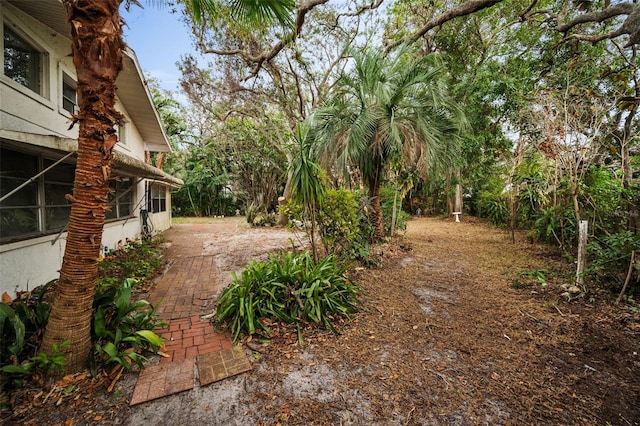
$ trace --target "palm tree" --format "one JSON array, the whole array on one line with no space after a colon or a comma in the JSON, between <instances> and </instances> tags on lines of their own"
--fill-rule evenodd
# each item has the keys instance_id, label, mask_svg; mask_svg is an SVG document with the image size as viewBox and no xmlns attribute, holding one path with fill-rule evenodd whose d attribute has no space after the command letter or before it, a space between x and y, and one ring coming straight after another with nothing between
<instances>
[{"instance_id":1,"label":"palm tree","mask_svg":"<svg viewBox=\"0 0 640 426\"><path fill-rule=\"evenodd\" d=\"M314 115L314 135L319 155L326 161L335 162L343 171L348 166L357 167L367 187L372 204L371 222L375 230L376 240L385 239L380 199L380 186L390 163L414 165L424 175L451 160L457 151L461 130L465 122L462 112L448 95L448 88L444 81L442 69L435 55L419 57L409 55L408 50L404 50L387 57L383 51L369 51L352 55L354 62L351 70L340 75L333 92L324 104Z\"/></svg>"},{"instance_id":2,"label":"palm tree","mask_svg":"<svg viewBox=\"0 0 640 426\"><path fill-rule=\"evenodd\" d=\"M79 110L73 121L79 124L78 150L73 194L67 197L72 203L66 247L49 319L41 347L46 352L52 352L54 344L70 341L65 372L80 371L86 364L91 347L90 332L93 300L98 272L97 262L104 225L108 189L113 157L113 148L118 140L115 127L123 117L115 108L116 80L122 68L122 53L125 46L119 9L122 4L139 3L135 0L63 0L71 30L72 52L77 75ZM265 0L259 1L231 0L230 4L233 16L244 17L255 22L277 19L284 23L290 22L289 12L293 9L293 0ZM197 21L205 13L216 14L222 5L214 0L184 0Z\"/></svg>"}]
</instances>

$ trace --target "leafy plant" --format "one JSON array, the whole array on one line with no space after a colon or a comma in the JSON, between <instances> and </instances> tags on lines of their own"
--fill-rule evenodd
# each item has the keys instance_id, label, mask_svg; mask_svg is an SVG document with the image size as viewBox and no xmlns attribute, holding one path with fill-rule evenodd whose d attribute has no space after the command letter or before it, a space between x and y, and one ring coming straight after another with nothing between
<instances>
[{"instance_id":1,"label":"leafy plant","mask_svg":"<svg viewBox=\"0 0 640 426\"><path fill-rule=\"evenodd\" d=\"M258 207L254 204L249 204L246 209L246 217L247 223L252 224L253 224L256 217L258 213Z\"/></svg>"},{"instance_id":2,"label":"leafy plant","mask_svg":"<svg viewBox=\"0 0 640 426\"><path fill-rule=\"evenodd\" d=\"M507 224L509 220L509 210L508 203L504 195L483 191L479 194L479 198L477 202L478 213L482 216L487 218L493 225L499 226Z\"/></svg>"},{"instance_id":3,"label":"leafy plant","mask_svg":"<svg viewBox=\"0 0 640 426\"><path fill-rule=\"evenodd\" d=\"M358 204L352 192L345 189L327 189L324 194L322 204L317 216L318 220L320 236L325 249L329 253L337 253L349 248L354 244L359 233L358 220Z\"/></svg>"},{"instance_id":4,"label":"leafy plant","mask_svg":"<svg viewBox=\"0 0 640 426\"><path fill-rule=\"evenodd\" d=\"M54 373L61 372L66 364L66 359L63 350L68 348L70 345L70 340L66 340L59 345L57 344L52 344L52 356L44 352L41 352L37 355L31 358L31 362L34 367L48 373Z\"/></svg>"},{"instance_id":5,"label":"leafy plant","mask_svg":"<svg viewBox=\"0 0 640 426\"><path fill-rule=\"evenodd\" d=\"M109 286L118 287L124 278L132 278L142 281L152 276L162 265L163 260L160 254L160 250L156 241L131 241L127 240L125 244L120 244L116 249L106 252L104 260L99 263L99 272L98 289L102 286Z\"/></svg>"},{"instance_id":6,"label":"leafy plant","mask_svg":"<svg viewBox=\"0 0 640 426\"><path fill-rule=\"evenodd\" d=\"M113 287L107 288L107 293L97 294L95 301L95 313L92 326L92 335L94 343L94 350L90 355L90 367L93 375L97 373L97 363L109 364L116 362L128 370L133 362L142 367L145 358L135 351L142 349L150 350L155 353L163 345L163 341L153 330L166 324L158 322L154 307L148 302L144 300L132 301L132 290L137 281L133 279L126 279L111 298Z\"/></svg>"},{"instance_id":7,"label":"leafy plant","mask_svg":"<svg viewBox=\"0 0 640 426\"><path fill-rule=\"evenodd\" d=\"M300 325L308 323L323 324L333 332L338 333L333 323L336 317L356 312L359 301L358 296L363 292L345 276L346 270L332 254L315 263L308 250L300 255L289 253L273 255L265 262L251 262L242 273L240 279L234 274L234 280L223 292L219 300L215 320L218 324L228 326L236 341L243 332L249 335L260 334L267 336L270 331L264 320L272 319Z\"/></svg>"},{"instance_id":8,"label":"leafy plant","mask_svg":"<svg viewBox=\"0 0 640 426\"><path fill-rule=\"evenodd\" d=\"M0 388L3 388L6 383L10 383L15 387L21 387L26 379L30 377L39 371L49 374L61 372L67 362L63 350L69 347L71 341L67 340L59 344L52 344L52 355L42 352L32 357L27 361L20 364L10 364L0 367L0 371L3 375Z\"/></svg>"},{"instance_id":9,"label":"leafy plant","mask_svg":"<svg viewBox=\"0 0 640 426\"><path fill-rule=\"evenodd\" d=\"M588 244L587 249L592 260L586 274L603 282L614 283L619 287L624 281L629 261L630 255L632 250L640 251L640 236L626 230L620 232L593 239ZM636 290L632 285L630 293Z\"/></svg>"},{"instance_id":10,"label":"leafy plant","mask_svg":"<svg viewBox=\"0 0 640 426\"><path fill-rule=\"evenodd\" d=\"M0 303L0 344L0 366L7 364L12 360L16 360L24 347L26 328L19 316L11 307L3 303Z\"/></svg>"},{"instance_id":11,"label":"leafy plant","mask_svg":"<svg viewBox=\"0 0 640 426\"><path fill-rule=\"evenodd\" d=\"M407 222L410 217L410 215L400 208L395 215L393 214L395 190L393 187L382 187L380 192L381 204L383 215L383 222L385 234L389 236L391 235L392 223L393 218L395 218L395 223L394 227L395 231L405 231Z\"/></svg>"},{"instance_id":12,"label":"leafy plant","mask_svg":"<svg viewBox=\"0 0 640 426\"><path fill-rule=\"evenodd\" d=\"M7 383L11 383L15 386L21 385L24 378L30 376L30 368L22 367L24 363L30 364L29 358L35 355L43 331L49 315L49 304L45 302L44 295L51 284L55 283L55 280L35 289L31 294L29 298L23 301L14 302L12 306L0 303L0 369L2 373L0 379L0 389Z\"/></svg>"}]
</instances>

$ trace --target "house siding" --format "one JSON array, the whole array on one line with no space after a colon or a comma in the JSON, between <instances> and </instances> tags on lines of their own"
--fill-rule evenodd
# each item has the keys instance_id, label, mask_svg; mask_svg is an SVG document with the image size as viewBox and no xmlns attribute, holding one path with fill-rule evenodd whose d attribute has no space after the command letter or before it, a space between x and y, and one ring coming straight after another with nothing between
<instances>
[{"instance_id":1,"label":"house siding","mask_svg":"<svg viewBox=\"0 0 640 426\"><path fill-rule=\"evenodd\" d=\"M77 126L70 129L71 114L62 108L62 91L63 73L74 79L76 75L71 58L71 42L67 36L58 33L4 0L0 0L0 29L7 25L17 34L45 53L44 58L42 89L39 95L4 74L4 67L0 75L0 145L7 149L40 155L45 159L49 153L54 159L77 149ZM6 292L13 297L15 292L29 290L57 278L62 262L66 241L66 232L42 232L38 236L10 239L0 243L0 293ZM142 229L140 209L147 209L147 182L142 171L138 174L130 167L125 170L114 173L134 181L131 211L130 216L109 220L105 225L101 246L114 250L120 241L140 239ZM115 107L125 116L125 140L114 147L118 151L141 162L145 160L145 141L125 105L118 99ZM171 227L170 194L166 186L168 211L149 214L155 233ZM156 145L169 144L165 141L152 141ZM0 224L0 240L2 236L2 228ZM147 97L146 92L140 95Z\"/></svg>"}]
</instances>

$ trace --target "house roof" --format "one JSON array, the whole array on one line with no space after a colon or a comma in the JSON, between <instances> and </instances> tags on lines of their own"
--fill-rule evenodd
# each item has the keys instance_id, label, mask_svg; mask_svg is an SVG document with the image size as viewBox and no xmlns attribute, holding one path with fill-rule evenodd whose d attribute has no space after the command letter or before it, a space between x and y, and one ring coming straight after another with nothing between
<instances>
[{"instance_id":1,"label":"house roof","mask_svg":"<svg viewBox=\"0 0 640 426\"><path fill-rule=\"evenodd\" d=\"M127 47L124 53L124 60L123 69L117 80L117 95L139 132L145 144L145 150L159 152L171 152L171 147L154 105L140 66L134 51ZM51 28L58 33L68 38L71 36L65 10L60 0L8 0L9 3Z\"/></svg>"},{"instance_id":2,"label":"house roof","mask_svg":"<svg viewBox=\"0 0 640 426\"><path fill-rule=\"evenodd\" d=\"M21 139L22 133L3 130L0 133L0 144L5 147L12 148L17 150L35 155L43 155L50 159L57 160L65 156L69 153L75 153L69 161L73 162L77 155L78 144L77 139L63 138L47 135L41 135L35 140L31 140L27 143ZM113 161L113 170L121 174L140 177L165 183L169 186L177 188L183 185L183 181L167 173L162 170L119 151L113 151L114 156Z\"/></svg>"}]
</instances>

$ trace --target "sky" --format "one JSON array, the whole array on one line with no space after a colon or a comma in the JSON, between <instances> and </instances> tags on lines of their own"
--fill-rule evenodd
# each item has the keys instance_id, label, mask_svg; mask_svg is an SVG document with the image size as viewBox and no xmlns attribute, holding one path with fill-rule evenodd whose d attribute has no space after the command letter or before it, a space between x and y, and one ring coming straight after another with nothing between
<instances>
[{"instance_id":1,"label":"sky","mask_svg":"<svg viewBox=\"0 0 640 426\"><path fill-rule=\"evenodd\" d=\"M160 6L151 4L147 1L140 1L144 8L132 5L129 11L122 9L122 15L126 23L124 29L124 37L126 42L135 52L144 73L157 79L163 89L181 93L178 84L180 73L176 64L184 54L194 52L190 36L190 31L181 20L181 13L171 13L173 8L168 6Z\"/></svg>"}]
</instances>

